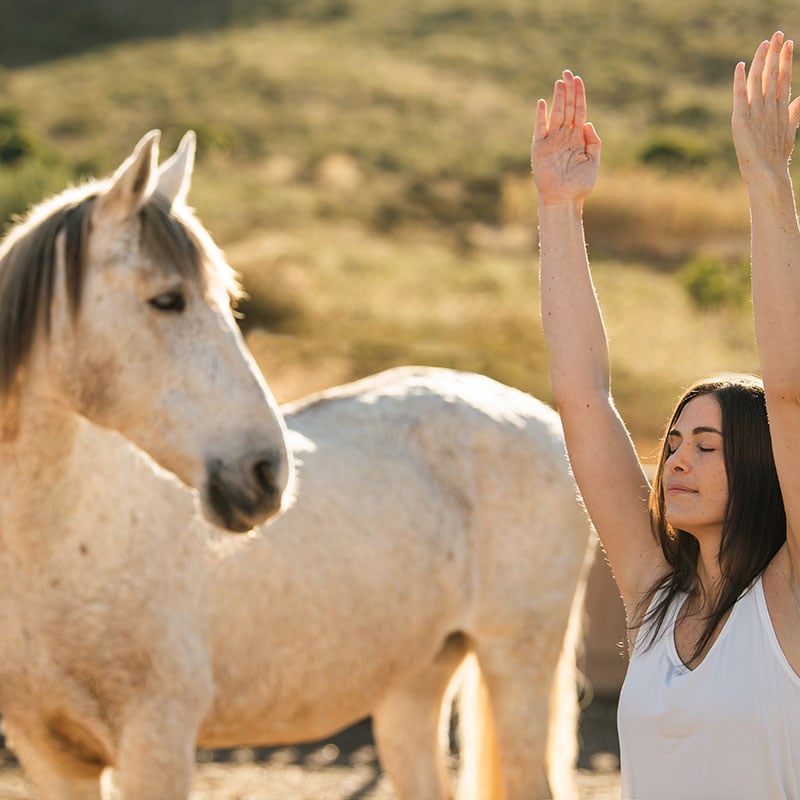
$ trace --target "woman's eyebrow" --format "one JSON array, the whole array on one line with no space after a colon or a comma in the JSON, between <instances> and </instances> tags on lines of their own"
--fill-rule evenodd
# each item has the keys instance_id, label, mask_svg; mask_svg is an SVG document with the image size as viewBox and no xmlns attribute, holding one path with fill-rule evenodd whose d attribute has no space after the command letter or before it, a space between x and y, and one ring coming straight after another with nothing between
<instances>
[{"instance_id":1,"label":"woman's eyebrow","mask_svg":"<svg viewBox=\"0 0 800 800\"><path fill-rule=\"evenodd\" d=\"M722 436L722 432L719 430L711 426L698 426L692 430L692 435L698 435L704 433L713 433ZM677 429L671 429L666 436L670 437L675 437L682 438L683 434Z\"/></svg>"},{"instance_id":2,"label":"woman's eyebrow","mask_svg":"<svg viewBox=\"0 0 800 800\"><path fill-rule=\"evenodd\" d=\"M711 426L700 426L693 429L693 434L710 433L716 434L721 436L723 432Z\"/></svg>"}]
</instances>

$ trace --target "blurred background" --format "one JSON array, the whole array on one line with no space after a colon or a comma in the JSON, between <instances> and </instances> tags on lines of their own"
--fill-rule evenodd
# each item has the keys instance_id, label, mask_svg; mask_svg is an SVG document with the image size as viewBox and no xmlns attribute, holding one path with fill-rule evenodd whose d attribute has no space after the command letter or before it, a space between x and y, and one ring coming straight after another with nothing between
<instances>
[{"instance_id":1,"label":"blurred background","mask_svg":"<svg viewBox=\"0 0 800 800\"><path fill-rule=\"evenodd\" d=\"M676 394L694 379L715 370L756 371L748 293L748 209L736 168L729 127L732 68L776 28L800 36L800 4L789 0L391 0L0 0L0 222L4 226L45 195L115 168L147 130L160 128L165 156L189 127L198 134L198 163L190 200L245 282L242 328L271 386L281 401L398 364L419 363L479 371L550 401L537 298L535 199L528 165L535 103L567 65L585 78L589 93L589 116L604 139L603 170L586 212L587 236L611 343L615 396L643 457L649 459ZM614 696L623 672L621 611L605 566L599 563L590 589L587 670L597 693Z\"/></svg>"}]
</instances>

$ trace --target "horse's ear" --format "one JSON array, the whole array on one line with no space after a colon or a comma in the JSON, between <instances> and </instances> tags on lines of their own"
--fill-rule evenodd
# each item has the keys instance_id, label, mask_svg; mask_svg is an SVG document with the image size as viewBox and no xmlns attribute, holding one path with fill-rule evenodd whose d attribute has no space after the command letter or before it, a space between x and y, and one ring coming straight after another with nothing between
<instances>
[{"instance_id":1,"label":"horse's ear","mask_svg":"<svg viewBox=\"0 0 800 800\"><path fill-rule=\"evenodd\" d=\"M148 133L139 141L133 153L116 171L109 182L108 187L97 199L94 215L96 219L106 218L115 221L121 221L134 215L148 200L155 188L157 170L158 146L161 132L154 130Z\"/></svg>"},{"instance_id":2,"label":"horse's ear","mask_svg":"<svg viewBox=\"0 0 800 800\"><path fill-rule=\"evenodd\" d=\"M156 190L171 206L184 203L189 191L195 156L196 138L194 131L188 131L183 137L175 153L159 167Z\"/></svg>"}]
</instances>

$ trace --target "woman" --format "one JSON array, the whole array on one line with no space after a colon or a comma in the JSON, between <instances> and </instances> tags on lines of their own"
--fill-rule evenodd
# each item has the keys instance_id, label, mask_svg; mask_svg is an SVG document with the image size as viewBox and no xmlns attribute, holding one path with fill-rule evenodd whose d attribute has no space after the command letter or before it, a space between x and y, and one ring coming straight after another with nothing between
<instances>
[{"instance_id":1,"label":"woman","mask_svg":"<svg viewBox=\"0 0 800 800\"><path fill-rule=\"evenodd\" d=\"M551 107L538 101L531 163L539 195L542 320L550 354L553 392L561 414L575 477L606 552L626 610L631 657L619 707L623 797L650 800L800 798L800 457L800 301L800 241L788 164L800 111L798 101L789 102L793 44L778 33L758 48L748 75L742 63L735 68L733 131L741 171L750 193L752 212L753 301L763 383L747 376L728 376L699 383L683 395L667 428L655 480L651 488L611 397L606 338L589 271L582 226L582 208L598 171L601 142L591 123L586 122L586 96L582 80L566 70L555 86Z\"/></svg>"}]
</instances>

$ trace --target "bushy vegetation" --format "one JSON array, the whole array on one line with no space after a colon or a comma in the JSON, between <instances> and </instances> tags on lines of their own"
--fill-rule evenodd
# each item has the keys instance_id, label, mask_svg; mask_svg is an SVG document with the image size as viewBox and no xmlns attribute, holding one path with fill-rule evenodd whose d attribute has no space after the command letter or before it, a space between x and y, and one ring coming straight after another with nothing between
<instances>
[{"instance_id":1,"label":"bushy vegetation","mask_svg":"<svg viewBox=\"0 0 800 800\"><path fill-rule=\"evenodd\" d=\"M747 199L739 184L729 133L732 66L776 27L800 32L800 9L794 0L754 4L738 0L610 0L602 4L586 0L396 0L390 4L368 0L89 0L81 5L34 0L5 10L0 46L0 215L5 220L69 181L111 170L146 130L158 127L169 150L187 127L198 132L199 163L191 199L244 278L252 299L244 305L246 330L272 384L283 398L386 366L411 361L476 369L548 398L546 366L536 315L534 200L527 163L534 104L566 65L583 75L590 89L590 114L604 140L604 170L587 208L587 229L612 339L616 395L640 442L650 441L679 386L714 369L754 369L748 304L729 299L742 288L723 288L724 302L715 300L716 267L747 261ZM652 358L664 346L670 358Z\"/></svg>"},{"instance_id":2,"label":"bushy vegetation","mask_svg":"<svg viewBox=\"0 0 800 800\"><path fill-rule=\"evenodd\" d=\"M749 264L745 261L726 263L718 259L706 256L697 256L685 264L679 274L680 283L684 286L692 299L700 309L725 306L744 307L750 300L750 277Z\"/></svg>"}]
</instances>

